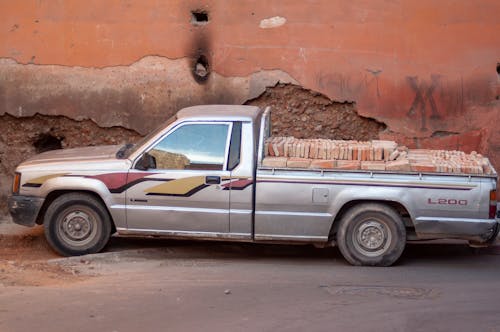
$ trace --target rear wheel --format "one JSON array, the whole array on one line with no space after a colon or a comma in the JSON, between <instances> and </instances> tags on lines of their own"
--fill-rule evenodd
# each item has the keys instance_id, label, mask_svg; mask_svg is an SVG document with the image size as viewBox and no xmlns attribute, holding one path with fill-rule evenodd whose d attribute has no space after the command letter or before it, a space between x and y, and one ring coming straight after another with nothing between
<instances>
[{"instance_id":1,"label":"rear wheel","mask_svg":"<svg viewBox=\"0 0 500 332\"><path fill-rule=\"evenodd\" d=\"M111 233L111 223L109 215L106 209L100 201L91 195L83 193L70 193L61 196L54 200L48 208L44 217L44 226L46 239L55 251L64 256L75 256L99 252L108 243Z\"/></svg>"},{"instance_id":2,"label":"rear wheel","mask_svg":"<svg viewBox=\"0 0 500 332\"><path fill-rule=\"evenodd\" d=\"M337 234L337 242L340 250L345 259L350 263L354 265L381 266L389 266L396 262L403 252L406 242L406 232L404 224L398 213L390 207L385 205L373 203L367 203L355 206L347 211L340 221L339 228Z\"/></svg>"}]
</instances>

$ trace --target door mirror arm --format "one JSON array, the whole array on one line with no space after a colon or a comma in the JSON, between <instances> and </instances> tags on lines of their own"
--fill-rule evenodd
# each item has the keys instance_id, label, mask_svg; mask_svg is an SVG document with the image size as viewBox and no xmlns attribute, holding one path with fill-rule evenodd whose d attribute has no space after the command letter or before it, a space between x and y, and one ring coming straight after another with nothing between
<instances>
[{"instance_id":1,"label":"door mirror arm","mask_svg":"<svg viewBox=\"0 0 500 332\"><path fill-rule=\"evenodd\" d=\"M136 164L135 169L142 170L144 171L150 169L156 169L156 160L153 156L146 152L140 158Z\"/></svg>"}]
</instances>

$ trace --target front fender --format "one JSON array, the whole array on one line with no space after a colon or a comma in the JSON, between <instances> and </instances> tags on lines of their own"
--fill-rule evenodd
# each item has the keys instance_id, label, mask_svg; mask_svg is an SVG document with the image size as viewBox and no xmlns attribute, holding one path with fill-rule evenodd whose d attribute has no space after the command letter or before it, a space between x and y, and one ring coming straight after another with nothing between
<instances>
[{"instance_id":1,"label":"front fender","mask_svg":"<svg viewBox=\"0 0 500 332\"><path fill-rule=\"evenodd\" d=\"M125 193L117 194L112 194L104 183L97 179L87 178L83 176L62 176L46 180L39 189L39 195L42 197L46 197L51 193L55 191L85 191L94 193L101 198L109 212L116 227L126 227L125 195Z\"/></svg>"},{"instance_id":2,"label":"front fender","mask_svg":"<svg viewBox=\"0 0 500 332\"><path fill-rule=\"evenodd\" d=\"M47 197L51 192L56 191L66 191L64 190L73 191L88 191L93 192L100 196L105 203L108 207L114 203L109 190L103 182L99 180L95 179L91 179L83 177L75 177L59 177L47 180L40 188L40 195L43 197Z\"/></svg>"}]
</instances>

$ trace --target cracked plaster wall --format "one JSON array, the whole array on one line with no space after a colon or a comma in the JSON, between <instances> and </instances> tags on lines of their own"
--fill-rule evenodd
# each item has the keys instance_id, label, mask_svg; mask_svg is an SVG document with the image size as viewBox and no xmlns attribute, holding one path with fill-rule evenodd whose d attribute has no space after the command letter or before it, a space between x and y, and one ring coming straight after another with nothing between
<instances>
[{"instance_id":1,"label":"cracked plaster wall","mask_svg":"<svg viewBox=\"0 0 500 332\"><path fill-rule=\"evenodd\" d=\"M193 62L188 58L172 60L165 57L147 56L128 66L116 66L101 68L72 67L56 65L21 64L11 59L0 59L0 115L7 113L19 117L28 117L38 113L46 115L63 115L77 120L90 119L103 127L119 126L135 130L141 134L145 134L183 107L199 104L225 103L230 104L241 104L260 95L267 87L282 83L297 83L291 76L279 70L265 70L256 72L244 77L224 77L215 72L211 73L209 79L202 84L196 82L191 74Z\"/></svg>"},{"instance_id":2,"label":"cracked plaster wall","mask_svg":"<svg viewBox=\"0 0 500 332\"><path fill-rule=\"evenodd\" d=\"M422 147L473 150L488 154L496 167L500 169L500 134L497 128L500 118L500 75L497 68L500 61L500 22L497 17L500 5L497 0L485 0L480 2L443 0L438 2L429 0L367 1L323 0L312 2L293 0L281 5L258 0L252 2L206 1L100 0L48 1L27 0L22 2L0 1L0 113L29 118L37 113L52 116L62 115L74 120L90 119L100 127L119 126L143 134L184 106L205 103L242 103L253 99L279 83L290 83L324 96L340 110L376 120L382 127L374 126L373 133L383 138L394 139L411 147ZM290 127L299 136L315 132L300 124L301 112L293 112L298 108L307 111L302 102L295 106L281 102L274 102ZM201 56L206 60L208 76L201 82L194 79L195 63ZM206 13L208 21L193 25L193 9ZM260 101L273 102L266 92ZM309 108L308 112L319 112L321 108ZM275 93L274 98L288 98Z\"/></svg>"}]
</instances>

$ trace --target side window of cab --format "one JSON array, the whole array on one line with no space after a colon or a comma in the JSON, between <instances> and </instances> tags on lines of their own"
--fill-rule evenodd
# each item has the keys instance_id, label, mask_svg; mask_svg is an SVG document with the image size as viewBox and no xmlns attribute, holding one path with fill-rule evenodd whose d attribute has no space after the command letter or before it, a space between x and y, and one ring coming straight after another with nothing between
<instances>
[{"instance_id":1,"label":"side window of cab","mask_svg":"<svg viewBox=\"0 0 500 332\"><path fill-rule=\"evenodd\" d=\"M162 139L147 153L154 158L154 166L150 168L162 170L224 170L226 165L227 146L229 141L228 136L230 132L230 123L187 123L179 126Z\"/></svg>"}]
</instances>

